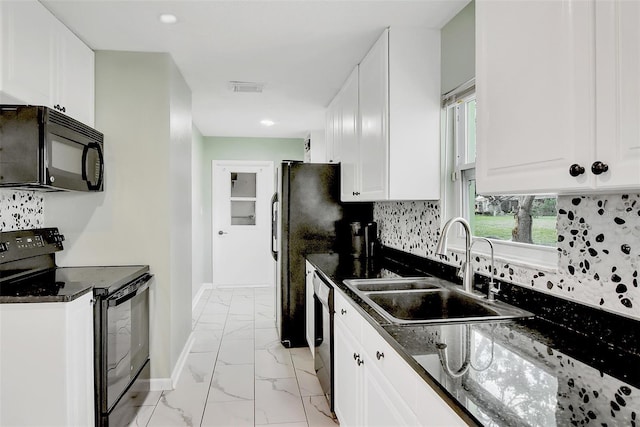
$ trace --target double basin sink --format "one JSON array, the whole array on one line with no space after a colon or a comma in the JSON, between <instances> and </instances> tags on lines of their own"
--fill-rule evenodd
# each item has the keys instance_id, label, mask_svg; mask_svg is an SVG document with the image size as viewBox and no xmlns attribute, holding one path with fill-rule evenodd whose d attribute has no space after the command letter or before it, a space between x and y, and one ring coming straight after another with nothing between
<instances>
[{"instance_id":1,"label":"double basin sink","mask_svg":"<svg viewBox=\"0 0 640 427\"><path fill-rule=\"evenodd\" d=\"M455 284L433 277L418 277L416 278L385 278L344 280L344 283L366 303L388 321L394 324L415 324L482 321L492 321L532 317L534 314L499 301L490 301L480 295L470 294L459 289Z\"/></svg>"}]
</instances>

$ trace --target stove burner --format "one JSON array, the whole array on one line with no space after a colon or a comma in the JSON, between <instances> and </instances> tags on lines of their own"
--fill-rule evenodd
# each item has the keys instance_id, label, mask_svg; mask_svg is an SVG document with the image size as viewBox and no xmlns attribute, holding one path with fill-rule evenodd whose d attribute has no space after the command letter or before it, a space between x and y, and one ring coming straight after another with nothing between
<instances>
[{"instance_id":1,"label":"stove burner","mask_svg":"<svg viewBox=\"0 0 640 427\"><path fill-rule=\"evenodd\" d=\"M34 280L25 280L0 285L0 296L14 296L18 297L23 296L58 296L64 289L67 283L59 281L54 282L50 280L43 280L43 278L37 278Z\"/></svg>"}]
</instances>

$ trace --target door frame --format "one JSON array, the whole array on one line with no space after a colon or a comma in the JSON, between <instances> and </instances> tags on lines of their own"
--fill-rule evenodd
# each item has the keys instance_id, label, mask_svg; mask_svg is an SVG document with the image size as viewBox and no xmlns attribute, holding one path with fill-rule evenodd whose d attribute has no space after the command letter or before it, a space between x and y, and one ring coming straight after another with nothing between
<instances>
[{"instance_id":1,"label":"door frame","mask_svg":"<svg viewBox=\"0 0 640 427\"><path fill-rule=\"evenodd\" d=\"M214 225L214 221L216 213L215 184L215 167L232 167L236 166L243 167L262 167L267 168L267 174L270 174L271 178L269 181L271 190L266 197L268 201L276 190L274 181L275 175L274 162L265 160L217 160L215 159L211 161L211 236L211 274L213 285L216 288L215 279L215 264L214 259L216 255L216 239L217 231ZM268 285L268 287L275 287L275 274L271 274L272 281ZM270 251L267 255L271 261L272 260ZM271 206L269 205L268 210L271 217ZM269 239L271 239L271 233L269 233ZM265 245L269 244L268 240ZM262 286L260 285L251 285L254 286ZM273 268L275 269L275 264Z\"/></svg>"}]
</instances>

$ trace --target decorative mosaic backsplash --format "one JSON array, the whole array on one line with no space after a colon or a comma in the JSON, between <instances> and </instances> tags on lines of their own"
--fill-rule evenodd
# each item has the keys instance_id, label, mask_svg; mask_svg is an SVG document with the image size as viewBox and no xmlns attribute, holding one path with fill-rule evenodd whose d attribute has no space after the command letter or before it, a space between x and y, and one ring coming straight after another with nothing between
<instances>
[{"instance_id":1,"label":"decorative mosaic backsplash","mask_svg":"<svg viewBox=\"0 0 640 427\"><path fill-rule=\"evenodd\" d=\"M638 272L640 268L640 194L623 194L574 197L561 195L557 200L558 214L557 228L559 257L557 269L542 270L524 265L513 263L496 262L496 275L502 280L524 286L578 302L635 318L640 320L640 289L638 285ZM386 246L442 262L440 258L434 255L441 220L439 202L427 201L411 201L407 202L379 202L374 204L374 219L378 224L381 242ZM488 275L490 271L490 261L482 257L474 257L474 267L477 272ZM451 264L460 264L461 258L457 253L450 253L449 260Z\"/></svg>"},{"instance_id":2,"label":"decorative mosaic backsplash","mask_svg":"<svg viewBox=\"0 0 640 427\"><path fill-rule=\"evenodd\" d=\"M28 191L0 190L0 231L9 231L42 227L44 220L44 197L40 194L36 192Z\"/></svg>"}]
</instances>

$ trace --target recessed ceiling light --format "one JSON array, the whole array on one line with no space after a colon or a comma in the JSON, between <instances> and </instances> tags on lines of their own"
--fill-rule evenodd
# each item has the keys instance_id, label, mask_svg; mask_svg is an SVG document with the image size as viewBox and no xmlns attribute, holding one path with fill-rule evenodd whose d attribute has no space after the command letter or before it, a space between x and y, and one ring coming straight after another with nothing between
<instances>
[{"instance_id":1,"label":"recessed ceiling light","mask_svg":"<svg viewBox=\"0 0 640 427\"><path fill-rule=\"evenodd\" d=\"M268 127L272 126L276 123L274 121L267 119L265 119L260 121L261 124Z\"/></svg>"},{"instance_id":2,"label":"recessed ceiling light","mask_svg":"<svg viewBox=\"0 0 640 427\"><path fill-rule=\"evenodd\" d=\"M173 24L177 22L177 18L175 15L166 13L167 14L162 14L159 16L159 20L163 23L168 24Z\"/></svg>"}]
</instances>

